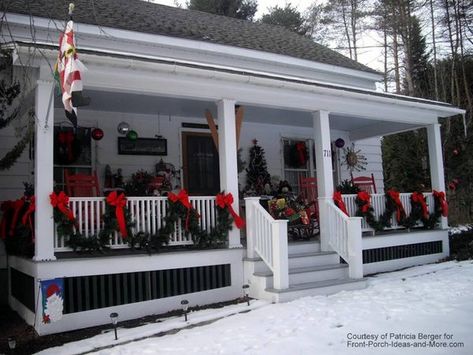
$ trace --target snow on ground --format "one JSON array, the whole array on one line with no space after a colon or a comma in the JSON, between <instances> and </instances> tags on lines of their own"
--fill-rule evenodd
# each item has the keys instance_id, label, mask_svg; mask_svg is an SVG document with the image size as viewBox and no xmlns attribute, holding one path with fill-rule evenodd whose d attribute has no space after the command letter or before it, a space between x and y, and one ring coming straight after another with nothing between
<instances>
[{"instance_id":1,"label":"snow on ground","mask_svg":"<svg viewBox=\"0 0 473 355\"><path fill-rule=\"evenodd\" d=\"M473 261L464 261L420 266L397 272L383 274L369 279L369 286L364 290L344 292L329 296L306 297L289 303L266 305L250 312L221 319L211 324L180 331L176 334L150 338L98 351L97 354L212 354L325 354L473 354L473 296ZM80 352L82 342L69 344L68 353ZM53 348L50 353L61 353L58 348Z\"/></svg>"}]
</instances>

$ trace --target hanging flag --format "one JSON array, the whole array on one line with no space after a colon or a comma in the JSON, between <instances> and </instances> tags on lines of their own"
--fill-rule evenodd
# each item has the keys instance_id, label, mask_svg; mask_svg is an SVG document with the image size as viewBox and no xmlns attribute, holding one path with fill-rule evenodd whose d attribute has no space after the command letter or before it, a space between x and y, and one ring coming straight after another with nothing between
<instances>
[{"instance_id":1,"label":"hanging flag","mask_svg":"<svg viewBox=\"0 0 473 355\"><path fill-rule=\"evenodd\" d=\"M58 58L55 67L54 77L58 81L62 94L62 99L65 110L66 117L70 120L74 127L77 127L77 107L81 106L85 106L90 103L90 99L82 96L83 87L81 74L86 71L85 66L79 61L76 49L72 19L67 22L64 33L61 33L59 40L59 49Z\"/></svg>"},{"instance_id":2,"label":"hanging flag","mask_svg":"<svg viewBox=\"0 0 473 355\"><path fill-rule=\"evenodd\" d=\"M43 323L47 324L53 322L60 320L62 318L63 312L64 293L63 291L64 287L64 283L62 278L55 278L57 279L43 280L40 281L42 297L42 303Z\"/></svg>"}]
</instances>

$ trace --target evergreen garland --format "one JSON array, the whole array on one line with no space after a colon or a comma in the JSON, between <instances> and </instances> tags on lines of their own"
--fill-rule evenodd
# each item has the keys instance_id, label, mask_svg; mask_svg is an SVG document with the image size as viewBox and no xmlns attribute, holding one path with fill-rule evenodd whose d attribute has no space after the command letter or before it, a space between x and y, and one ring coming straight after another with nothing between
<instances>
[{"instance_id":1,"label":"evergreen garland","mask_svg":"<svg viewBox=\"0 0 473 355\"><path fill-rule=\"evenodd\" d=\"M358 207L356 212L356 216L364 217L369 226L376 231L381 231L392 226L391 219L393 218L393 214L397 212L397 204L389 193L386 193L386 205L385 212L377 220L374 214L374 210L369 201L369 194L365 192L359 192L355 201ZM439 197L434 197L434 204L435 202L434 212L425 217L421 203L411 197L411 213L407 216L401 213L400 219L397 223L407 228L411 228L415 226L419 220L422 222L424 228L429 229L433 229L438 223L443 211ZM425 203L425 197L420 193L416 193L421 195Z\"/></svg>"}]
</instances>

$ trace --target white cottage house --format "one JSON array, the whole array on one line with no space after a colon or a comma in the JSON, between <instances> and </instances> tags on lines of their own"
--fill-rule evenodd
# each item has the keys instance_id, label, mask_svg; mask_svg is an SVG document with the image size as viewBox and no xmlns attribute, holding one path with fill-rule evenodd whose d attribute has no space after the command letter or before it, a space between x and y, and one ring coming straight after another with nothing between
<instances>
[{"instance_id":1,"label":"white cottage house","mask_svg":"<svg viewBox=\"0 0 473 355\"><path fill-rule=\"evenodd\" d=\"M10 170L0 173L0 200L12 200L22 196L24 180L34 183L36 200L34 258L0 254L0 267L8 270L8 304L42 335L108 323L110 312L117 311L124 320L180 308L180 301L185 297L193 306L240 298L243 284L250 284L250 296L280 302L304 295L323 294L364 287L364 275L438 260L449 254L446 218L442 218L435 230L402 230L375 236L362 218L345 216L332 202L334 186L350 175L340 164L340 150L331 144L341 137L349 147L353 143L367 158L367 171L375 176L378 192L372 196L375 214L380 215L384 208L380 136L423 127L427 128L432 189L445 192L439 118L464 113L449 104L375 91L383 75L323 46L281 28L134 0L75 1L74 24L79 57L88 69L83 78L85 94L92 98L91 105L79 108L78 125L84 129L100 128L105 135L100 141L88 139L81 162L63 164L54 160L56 132L67 126L61 101L54 93L55 83L51 72L57 56L59 35L68 14L63 1L31 1L11 0L3 4L2 47L11 48L16 75L27 73L34 98L36 121L34 145ZM129 251L118 233L110 242L111 250L103 255L74 254L57 235L49 196L55 186L63 186L65 170L90 173L96 171L103 188L106 165L128 177L142 168L153 172L160 159L176 168L205 229L215 224L215 193L221 190L234 194L233 210L245 209L246 233L234 228L229 233L225 248L188 251L181 246L192 244L192 238L178 229L171 237L166 252L150 254ZM265 149L269 173L297 184L297 175L317 177L320 215L320 237L306 242L288 243L287 221L273 219L256 198L239 197L239 180L243 181L237 170L237 145L242 148L245 160L254 138ZM156 232L163 222L168 198L127 196L136 231ZM64 315L57 322L43 323L39 281L62 277L64 284ZM105 204L105 197L71 197L71 205L84 235L96 234L101 227L99 212ZM143 148L142 155L132 155L121 143L117 127L123 121L142 138L157 139L161 142L156 156ZM305 141L311 158L301 171L288 168L282 152L287 141ZM15 143L14 127L1 130L0 149L3 153ZM216 120L218 135L218 154L212 144L212 135L205 117L207 109ZM243 124L236 129L235 104L244 108ZM343 196L351 216L355 214L354 195ZM400 194L407 212L410 193ZM425 194L432 211L434 203L431 192Z\"/></svg>"}]
</instances>

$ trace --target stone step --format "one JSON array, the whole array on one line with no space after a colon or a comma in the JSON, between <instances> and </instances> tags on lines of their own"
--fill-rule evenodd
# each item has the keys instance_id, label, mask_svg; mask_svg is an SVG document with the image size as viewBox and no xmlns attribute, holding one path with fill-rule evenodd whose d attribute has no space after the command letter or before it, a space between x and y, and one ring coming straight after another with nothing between
<instances>
[{"instance_id":1,"label":"stone step","mask_svg":"<svg viewBox=\"0 0 473 355\"><path fill-rule=\"evenodd\" d=\"M361 289L365 288L367 284L367 278L359 279L353 279L345 278L343 279L337 279L320 281L307 283L293 284L287 289L281 290L277 290L273 288L268 288L265 290L266 294L265 298L274 302L287 302L302 297L320 295L328 295L343 291L347 291Z\"/></svg>"}]
</instances>

